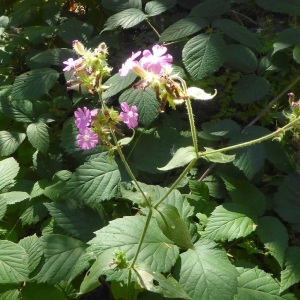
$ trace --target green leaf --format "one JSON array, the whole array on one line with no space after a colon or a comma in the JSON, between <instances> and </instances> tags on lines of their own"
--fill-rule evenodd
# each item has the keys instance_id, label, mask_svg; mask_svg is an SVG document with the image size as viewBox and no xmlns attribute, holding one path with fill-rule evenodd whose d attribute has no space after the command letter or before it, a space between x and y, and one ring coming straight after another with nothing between
<instances>
[{"instance_id":1,"label":"green leaf","mask_svg":"<svg viewBox=\"0 0 300 300\"><path fill-rule=\"evenodd\" d=\"M158 15L162 13L168 9L176 5L176 0L165 0L161 1L153 1L147 2L145 6L145 10L146 14L150 17Z\"/></svg>"},{"instance_id":2,"label":"green leaf","mask_svg":"<svg viewBox=\"0 0 300 300\"><path fill-rule=\"evenodd\" d=\"M225 138L238 133L240 133L241 129L240 125L234 121L229 119L222 119L224 120L215 121L204 123L202 125L202 129L203 129L205 133L207 133L211 135L223 137Z\"/></svg>"},{"instance_id":3,"label":"green leaf","mask_svg":"<svg viewBox=\"0 0 300 300\"><path fill-rule=\"evenodd\" d=\"M226 58L224 64L233 69L234 70L240 71L246 73L252 73L257 69L258 63L257 59L253 52L248 48L242 45L230 44L232 45L227 45L225 49L226 54Z\"/></svg>"},{"instance_id":4,"label":"green leaf","mask_svg":"<svg viewBox=\"0 0 300 300\"><path fill-rule=\"evenodd\" d=\"M194 80L198 80L209 75L213 73L220 67L221 67L224 61L224 49L225 45L223 39L218 35L211 35L201 34L194 37L187 42L184 47L182 52L183 58L183 62L187 70L190 74Z\"/></svg>"},{"instance_id":5,"label":"green leaf","mask_svg":"<svg viewBox=\"0 0 300 300\"><path fill-rule=\"evenodd\" d=\"M300 253L300 247L298 246L293 246L288 248L286 253L284 266L285 264L285 268L281 273L281 283L280 292L282 292L300 281L300 272L299 274L300 266L300 259L299 261Z\"/></svg>"},{"instance_id":6,"label":"green leaf","mask_svg":"<svg viewBox=\"0 0 300 300\"><path fill-rule=\"evenodd\" d=\"M31 197L30 196L29 194L25 192L15 191L11 191L6 193L0 194L0 201L4 201L9 205L17 203L27 199Z\"/></svg>"},{"instance_id":7,"label":"green leaf","mask_svg":"<svg viewBox=\"0 0 300 300\"><path fill-rule=\"evenodd\" d=\"M24 248L10 241L4 240L0 240L0 284L11 283L18 283L24 281L26 281L29 273L28 266L28 256Z\"/></svg>"},{"instance_id":8,"label":"green leaf","mask_svg":"<svg viewBox=\"0 0 300 300\"><path fill-rule=\"evenodd\" d=\"M137 75L133 72L129 72L127 76L121 76L117 73L108 79L103 85L109 87L108 89L104 91L102 95L103 99L105 99L115 95L132 84L137 77Z\"/></svg>"},{"instance_id":9,"label":"green leaf","mask_svg":"<svg viewBox=\"0 0 300 300\"><path fill-rule=\"evenodd\" d=\"M43 68L39 69L33 70L22 74L17 77L16 78L14 83L12 92L11 97L15 100L32 99L36 99L45 94L48 93L57 81L59 74L58 72L50 68Z\"/></svg>"},{"instance_id":10,"label":"green leaf","mask_svg":"<svg viewBox=\"0 0 300 300\"><path fill-rule=\"evenodd\" d=\"M279 215L284 220L294 225L300 226L300 191L297 187L300 179L300 175L297 173L290 173L283 181L279 186L278 191L275 195L274 200L275 210Z\"/></svg>"},{"instance_id":11,"label":"green leaf","mask_svg":"<svg viewBox=\"0 0 300 300\"><path fill-rule=\"evenodd\" d=\"M267 10L280 13L285 13L287 14L299 16L300 14L300 9L298 0L287 0L289 1L281 0L274 0L270 2L269 0L255 0L256 3L261 7Z\"/></svg>"},{"instance_id":12,"label":"green leaf","mask_svg":"<svg viewBox=\"0 0 300 300\"><path fill-rule=\"evenodd\" d=\"M91 158L91 159L76 169L75 173L71 177L71 179L67 182L66 187L64 190L64 197L69 197L75 200L79 200L83 201L88 204L96 203L113 198L118 194L118 185L120 181L120 173L117 164L109 157L107 153L101 153L99 156Z\"/></svg>"},{"instance_id":13,"label":"green leaf","mask_svg":"<svg viewBox=\"0 0 300 300\"><path fill-rule=\"evenodd\" d=\"M88 243L92 246L87 249L87 251L97 255L108 249L110 253L114 254L115 251L121 251L125 253L127 261L131 261L135 255L139 241L145 226L146 217L142 216L128 216L111 221L109 225L95 232L96 237ZM155 220L152 218L149 225L150 230L147 230L139 255L137 259L137 263L144 262L157 272L169 272L170 269L174 264L179 254L178 247L162 233ZM106 266L112 269L116 266Z\"/></svg>"},{"instance_id":14,"label":"green leaf","mask_svg":"<svg viewBox=\"0 0 300 300\"><path fill-rule=\"evenodd\" d=\"M68 237L64 235L54 234L50 234L39 238L43 248L45 258L45 262L41 268L40 272L33 278L40 283L47 282L51 284L55 284L61 281L67 281L72 279L72 274L77 262L79 261L80 257L84 252L86 248L85 243L75 239Z\"/></svg>"},{"instance_id":15,"label":"green leaf","mask_svg":"<svg viewBox=\"0 0 300 300\"><path fill-rule=\"evenodd\" d=\"M19 298L20 290L19 292L19 287L18 285L10 284L6 284L4 285L0 285L0 299L7 300L16 300L21 298Z\"/></svg>"},{"instance_id":16,"label":"green leaf","mask_svg":"<svg viewBox=\"0 0 300 300\"><path fill-rule=\"evenodd\" d=\"M93 27L87 23L81 21L75 18L72 18L61 24L58 29L58 36L59 36L66 42L70 44L75 40L78 40L84 43L88 43L90 40L92 36L93 31Z\"/></svg>"},{"instance_id":17,"label":"green leaf","mask_svg":"<svg viewBox=\"0 0 300 300\"><path fill-rule=\"evenodd\" d=\"M30 124L27 128L27 136L29 141L32 145L33 147L37 149L43 153L46 153L49 147L49 143L50 143L49 137L48 128L46 124L41 122L37 122L39 123L34 123Z\"/></svg>"},{"instance_id":18,"label":"green leaf","mask_svg":"<svg viewBox=\"0 0 300 300\"><path fill-rule=\"evenodd\" d=\"M29 100L8 101L8 100L3 98L1 99L0 100L0 112L11 118L16 121L27 123L30 123L34 121L35 117L33 105Z\"/></svg>"},{"instance_id":19,"label":"green leaf","mask_svg":"<svg viewBox=\"0 0 300 300\"><path fill-rule=\"evenodd\" d=\"M218 16L223 14L230 10L230 4L227 2L223 0L206 0L201 3L195 6L192 10L190 14L190 16L195 16L207 18L212 17Z\"/></svg>"},{"instance_id":20,"label":"green leaf","mask_svg":"<svg viewBox=\"0 0 300 300\"><path fill-rule=\"evenodd\" d=\"M215 150L211 148L203 147L205 148L205 152L202 152L200 153L202 157L203 157L208 161L218 163L227 163L231 162L235 159L235 155L227 155L223 153L219 152L210 154L210 152L212 152Z\"/></svg>"},{"instance_id":21,"label":"green leaf","mask_svg":"<svg viewBox=\"0 0 300 300\"><path fill-rule=\"evenodd\" d=\"M208 219L208 223L206 228L202 235L203 237L218 241L231 241L238 238L247 236L254 231L257 225L258 220L252 209L245 205L238 203L225 203L216 207L216 208Z\"/></svg>"},{"instance_id":22,"label":"green leaf","mask_svg":"<svg viewBox=\"0 0 300 300\"><path fill-rule=\"evenodd\" d=\"M0 156L8 156L15 152L19 146L24 140L26 136L24 133L21 133L13 131L0 131Z\"/></svg>"},{"instance_id":23,"label":"green leaf","mask_svg":"<svg viewBox=\"0 0 300 300\"><path fill-rule=\"evenodd\" d=\"M2 220L6 212L7 208L7 203L4 201L0 201L0 220Z\"/></svg>"},{"instance_id":24,"label":"green leaf","mask_svg":"<svg viewBox=\"0 0 300 300\"><path fill-rule=\"evenodd\" d=\"M42 296L43 300L65 300L67 299L65 295L64 294L65 291L61 288L61 286L57 287L52 285L50 285L43 283L27 282L25 286L22 289L22 300L40 300L41 298L41 290L42 292Z\"/></svg>"},{"instance_id":25,"label":"green leaf","mask_svg":"<svg viewBox=\"0 0 300 300\"><path fill-rule=\"evenodd\" d=\"M257 76L258 75L252 74L248 74L250 75L245 75L241 77L241 78L238 82L234 93L233 98L236 103L247 104L259 100L265 96L266 96L269 91L270 87L270 83L265 78Z\"/></svg>"},{"instance_id":26,"label":"green leaf","mask_svg":"<svg viewBox=\"0 0 300 300\"><path fill-rule=\"evenodd\" d=\"M279 283L269 274L257 268L250 269L238 268L240 275L238 278L238 284L237 293L234 297L234 300L276 300L287 299L291 300L296 299L292 295L288 294L289 295L280 295L279 288Z\"/></svg>"},{"instance_id":27,"label":"green leaf","mask_svg":"<svg viewBox=\"0 0 300 300\"><path fill-rule=\"evenodd\" d=\"M255 34L248 30L246 27L242 26L235 22L228 19L217 19L217 20L213 22L212 26L217 28L222 31L231 38L251 48L257 48L261 46L262 44Z\"/></svg>"},{"instance_id":28,"label":"green leaf","mask_svg":"<svg viewBox=\"0 0 300 300\"><path fill-rule=\"evenodd\" d=\"M167 204L163 204L159 206L154 211L154 215L158 224L159 228L162 230L163 234L171 240L180 247L185 249L192 248L193 244L186 224L179 214L177 208L171 205Z\"/></svg>"},{"instance_id":29,"label":"green leaf","mask_svg":"<svg viewBox=\"0 0 300 300\"><path fill-rule=\"evenodd\" d=\"M175 168L182 167L188 164L192 161L196 159L197 159L197 154L196 156L195 150L193 146L188 146L190 147L186 147L178 149L172 158L168 163L166 166L158 168L159 170L164 171L170 170Z\"/></svg>"},{"instance_id":30,"label":"green leaf","mask_svg":"<svg viewBox=\"0 0 300 300\"><path fill-rule=\"evenodd\" d=\"M195 249L190 249L180 255L181 259L175 266L175 278L178 278L179 283L189 296L194 300L203 300L220 299L220 294L222 299L223 300L232 300L237 287L237 278L238 274L235 268L229 261L225 251L217 247L217 244L209 240L199 240L195 245Z\"/></svg>"},{"instance_id":31,"label":"green leaf","mask_svg":"<svg viewBox=\"0 0 300 300\"><path fill-rule=\"evenodd\" d=\"M107 20L104 25L104 28L102 32L108 30L112 30L120 26L124 29L130 28L140 23L145 20L147 16L139 9L134 8L130 8L115 14L107 19Z\"/></svg>"},{"instance_id":32,"label":"green leaf","mask_svg":"<svg viewBox=\"0 0 300 300\"><path fill-rule=\"evenodd\" d=\"M285 226L276 218L270 216L266 216L259 219L258 226L256 231L260 239L264 243L266 250L277 260L282 270L283 266L286 248L288 247L288 241L289 237Z\"/></svg>"},{"instance_id":33,"label":"green leaf","mask_svg":"<svg viewBox=\"0 0 300 300\"><path fill-rule=\"evenodd\" d=\"M165 42L177 40L182 38L187 37L196 33L204 28L208 26L208 24L209 24L207 20L198 16L188 16L187 18L181 19L173 24L163 31L160 37L159 41L161 42Z\"/></svg>"},{"instance_id":34,"label":"green leaf","mask_svg":"<svg viewBox=\"0 0 300 300\"><path fill-rule=\"evenodd\" d=\"M159 108L159 104L156 98L155 94L153 90L149 88L143 89L138 88L136 89L130 89L122 93L119 99L119 103L127 102L129 106L133 106L133 105L137 106L138 110L138 122L148 127L158 116Z\"/></svg>"},{"instance_id":35,"label":"green leaf","mask_svg":"<svg viewBox=\"0 0 300 300\"><path fill-rule=\"evenodd\" d=\"M44 42L45 39L48 38L52 37L55 35L56 29L54 26L29 26L24 28L24 35L32 44L36 44Z\"/></svg>"},{"instance_id":36,"label":"green leaf","mask_svg":"<svg viewBox=\"0 0 300 300\"><path fill-rule=\"evenodd\" d=\"M43 254L42 247L38 238L35 233L34 235L26 237L21 240L20 240L18 244L24 248L28 255L28 265L29 273L30 273L35 270L35 269L38 265L41 259Z\"/></svg>"},{"instance_id":37,"label":"green leaf","mask_svg":"<svg viewBox=\"0 0 300 300\"><path fill-rule=\"evenodd\" d=\"M12 157L0 161L0 190L1 190L5 187L13 183L13 179L17 176L18 173L20 168L18 162Z\"/></svg>"},{"instance_id":38,"label":"green leaf","mask_svg":"<svg viewBox=\"0 0 300 300\"><path fill-rule=\"evenodd\" d=\"M294 47L293 52L293 57L295 61L299 64L300 64L300 43L299 43Z\"/></svg>"},{"instance_id":39,"label":"green leaf","mask_svg":"<svg viewBox=\"0 0 300 300\"><path fill-rule=\"evenodd\" d=\"M300 32L300 27L292 27L294 28L290 28L280 31L276 37L276 39L274 45L273 44L274 49L272 55L279 51L290 47L296 45L300 42L300 36L299 38Z\"/></svg>"},{"instance_id":40,"label":"green leaf","mask_svg":"<svg viewBox=\"0 0 300 300\"><path fill-rule=\"evenodd\" d=\"M106 222L105 218L95 211L88 207L84 207L80 206L76 207L74 204L63 202L58 202L54 203L49 203L45 204L50 213L57 225L64 229L74 237L84 241L92 239L95 235L94 232L99 229L105 226Z\"/></svg>"}]
</instances>

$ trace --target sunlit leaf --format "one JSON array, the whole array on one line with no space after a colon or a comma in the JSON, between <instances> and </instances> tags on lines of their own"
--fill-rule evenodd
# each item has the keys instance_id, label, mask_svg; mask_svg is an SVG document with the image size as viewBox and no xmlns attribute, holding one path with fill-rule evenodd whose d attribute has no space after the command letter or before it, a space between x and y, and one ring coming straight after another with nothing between
<instances>
[{"instance_id":1,"label":"sunlit leaf","mask_svg":"<svg viewBox=\"0 0 300 300\"><path fill-rule=\"evenodd\" d=\"M15 152L19 146L24 140L26 136L24 133L14 132L16 131L0 131L0 156L7 156Z\"/></svg>"},{"instance_id":2,"label":"sunlit leaf","mask_svg":"<svg viewBox=\"0 0 300 300\"><path fill-rule=\"evenodd\" d=\"M27 128L27 136L29 141L32 145L34 147L40 151L44 153L46 153L48 149L50 141L49 138L48 128L46 124L41 122L37 122L39 123L34 123L30 124Z\"/></svg>"},{"instance_id":3,"label":"sunlit leaf","mask_svg":"<svg viewBox=\"0 0 300 300\"><path fill-rule=\"evenodd\" d=\"M20 168L18 162L12 157L0 161L0 190L12 183L13 183L13 179L17 176L18 173Z\"/></svg>"}]
</instances>

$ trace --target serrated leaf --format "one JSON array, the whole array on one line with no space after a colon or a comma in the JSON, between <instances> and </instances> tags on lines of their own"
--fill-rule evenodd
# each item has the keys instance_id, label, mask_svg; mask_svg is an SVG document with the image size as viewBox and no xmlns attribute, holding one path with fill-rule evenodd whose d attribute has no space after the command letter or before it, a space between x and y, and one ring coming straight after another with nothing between
<instances>
[{"instance_id":1,"label":"serrated leaf","mask_svg":"<svg viewBox=\"0 0 300 300\"><path fill-rule=\"evenodd\" d=\"M2 220L6 212L7 208L7 203L5 201L1 201L0 204L0 220Z\"/></svg>"},{"instance_id":2,"label":"serrated leaf","mask_svg":"<svg viewBox=\"0 0 300 300\"><path fill-rule=\"evenodd\" d=\"M8 185L12 183L13 183L13 179L17 176L18 173L20 168L18 162L12 157L0 161L0 190L1 190Z\"/></svg>"},{"instance_id":3,"label":"serrated leaf","mask_svg":"<svg viewBox=\"0 0 300 300\"><path fill-rule=\"evenodd\" d=\"M31 143L33 147L37 149L43 153L46 153L49 147L50 140L49 137L48 128L46 124L41 122L37 122L39 123L33 123L28 126L26 131L29 142Z\"/></svg>"},{"instance_id":4,"label":"serrated leaf","mask_svg":"<svg viewBox=\"0 0 300 300\"><path fill-rule=\"evenodd\" d=\"M288 247L288 233L285 226L276 218L270 216L266 216L259 219L258 226L256 231L260 239L264 243L266 250L277 260L282 270L283 266L286 248Z\"/></svg>"},{"instance_id":5,"label":"serrated leaf","mask_svg":"<svg viewBox=\"0 0 300 300\"><path fill-rule=\"evenodd\" d=\"M256 57L252 51L248 48L242 45L239 45L233 44L231 45L227 45L225 49L226 54L226 58L224 64L234 70L240 71L246 73L252 73L257 69L258 63Z\"/></svg>"},{"instance_id":6,"label":"serrated leaf","mask_svg":"<svg viewBox=\"0 0 300 300\"><path fill-rule=\"evenodd\" d=\"M274 0L270 2L269 0L255 0L256 3L261 7L267 10L280 13L285 13L287 14L299 16L300 14L300 9L298 0L287 0L289 1L281 0Z\"/></svg>"},{"instance_id":7,"label":"serrated leaf","mask_svg":"<svg viewBox=\"0 0 300 300\"><path fill-rule=\"evenodd\" d=\"M120 26L124 29L130 28L140 23L145 20L147 16L139 9L133 8L129 8L113 15L113 16L109 17L106 22L105 22L103 31L110 30L112 30Z\"/></svg>"},{"instance_id":8,"label":"serrated leaf","mask_svg":"<svg viewBox=\"0 0 300 300\"><path fill-rule=\"evenodd\" d=\"M194 300L203 300L220 299L220 294L223 300L232 300L236 291L238 274L234 266L230 263L224 250L218 248L217 244L209 240L200 240L194 245L196 249L191 249L181 254L181 262L175 265L175 278L178 278L179 283L189 296Z\"/></svg>"},{"instance_id":9,"label":"serrated leaf","mask_svg":"<svg viewBox=\"0 0 300 300\"><path fill-rule=\"evenodd\" d=\"M129 72L127 76L121 76L117 73L108 79L103 85L109 87L108 89L104 91L102 95L103 99L105 99L107 98L115 95L132 84L137 77L137 75L133 72Z\"/></svg>"},{"instance_id":10,"label":"serrated leaf","mask_svg":"<svg viewBox=\"0 0 300 300\"><path fill-rule=\"evenodd\" d=\"M158 15L162 13L168 9L172 7L176 4L176 0L165 0L161 1L151 1L146 3L145 7L145 11L147 15L151 17L154 16Z\"/></svg>"},{"instance_id":11,"label":"serrated leaf","mask_svg":"<svg viewBox=\"0 0 300 300\"><path fill-rule=\"evenodd\" d=\"M182 38L187 37L196 33L204 28L209 24L207 20L198 16L188 16L187 18L181 19L170 26L165 30L162 33L159 40L161 42L165 42L177 40Z\"/></svg>"},{"instance_id":12,"label":"serrated leaf","mask_svg":"<svg viewBox=\"0 0 300 300\"><path fill-rule=\"evenodd\" d=\"M293 57L295 61L299 64L300 64L300 43L299 43L294 47L293 52Z\"/></svg>"},{"instance_id":13,"label":"serrated leaf","mask_svg":"<svg viewBox=\"0 0 300 300\"><path fill-rule=\"evenodd\" d=\"M21 133L13 131L0 131L0 156L8 156L15 152L19 146L24 140L26 136L24 133Z\"/></svg>"},{"instance_id":14,"label":"serrated leaf","mask_svg":"<svg viewBox=\"0 0 300 300\"><path fill-rule=\"evenodd\" d=\"M183 62L187 70L191 75L194 80L198 80L206 76L210 75L218 69L223 64L224 60L223 50L225 45L223 39L218 35L211 35L201 34L194 37L187 42L184 47L182 52L183 58Z\"/></svg>"},{"instance_id":15,"label":"serrated leaf","mask_svg":"<svg viewBox=\"0 0 300 300\"><path fill-rule=\"evenodd\" d=\"M36 99L45 94L48 93L57 81L59 74L58 72L50 68L43 68L39 69L33 70L22 74L17 77L16 78L14 83L12 92L11 96L14 100L31 99Z\"/></svg>"},{"instance_id":16,"label":"serrated leaf","mask_svg":"<svg viewBox=\"0 0 300 300\"><path fill-rule=\"evenodd\" d=\"M34 278L37 282L41 283L46 282L51 284L55 284L61 281L67 281L72 279L72 273L75 266L80 257L84 252L86 248L86 244L80 241L64 235L55 234L52 234L41 237L40 241L42 245L45 258L45 262L39 272Z\"/></svg>"},{"instance_id":17,"label":"serrated leaf","mask_svg":"<svg viewBox=\"0 0 300 300\"><path fill-rule=\"evenodd\" d=\"M242 78L238 81L233 97L234 101L238 103L245 104L251 103L255 101L259 100L265 96L269 91L270 87L270 83L265 78L257 76L258 75L252 74L248 74L250 75L245 75L241 77Z\"/></svg>"},{"instance_id":18,"label":"serrated leaf","mask_svg":"<svg viewBox=\"0 0 300 300\"><path fill-rule=\"evenodd\" d=\"M127 102L129 106L133 106L133 105L137 106L138 110L138 122L146 126L148 126L158 117L159 105L153 90L149 88L143 89L138 88L136 89L131 89L123 92L119 98L119 103Z\"/></svg>"},{"instance_id":19,"label":"serrated leaf","mask_svg":"<svg viewBox=\"0 0 300 300\"><path fill-rule=\"evenodd\" d=\"M41 259L43 254L42 247L40 243L39 238L35 235L31 235L33 236L28 236L20 240L18 244L24 248L28 255L28 265L29 273L31 273L38 265Z\"/></svg>"},{"instance_id":20,"label":"serrated leaf","mask_svg":"<svg viewBox=\"0 0 300 300\"><path fill-rule=\"evenodd\" d=\"M164 171L170 170L175 168L182 167L188 164L192 161L197 159L197 156L195 150L193 146L188 146L190 147L186 147L178 149L172 158L168 163L166 166L158 168L159 170Z\"/></svg>"},{"instance_id":21,"label":"serrated leaf","mask_svg":"<svg viewBox=\"0 0 300 300\"><path fill-rule=\"evenodd\" d=\"M8 101L7 99L2 98L1 100L0 98L0 110L4 115L8 116L14 120L17 121L26 123L30 123L34 121L35 117L32 101L31 103L29 100Z\"/></svg>"},{"instance_id":22,"label":"serrated leaf","mask_svg":"<svg viewBox=\"0 0 300 300\"><path fill-rule=\"evenodd\" d=\"M160 204L154 211L154 215L159 227L162 231L166 237L167 237L180 247L185 249L192 248L193 244L186 224L179 214L177 208L171 205L167 204Z\"/></svg>"},{"instance_id":23,"label":"serrated leaf","mask_svg":"<svg viewBox=\"0 0 300 300\"><path fill-rule=\"evenodd\" d=\"M109 157L107 153L101 153L99 156L91 158L91 159L76 169L70 180L68 181L64 190L65 196L78 200L83 201L88 204L96 203L113 198L118 194L118 185L120 181L120 173L117 164Z\"/></svg>"},{"instance_id":24,"label":"serrated leaf","mask_svg":"<svg viewBox=\"0 0 300 300\"><path fill-rule=\"evenodd\" d=\"M279 215L284 220L299 227L300 221L300 192L297 187L300 179L300 175L297 173L290 173L283 181L279 186L278 191L275 195L274 200L275 206L275 210Z\"/></svg>"},{"instance_id":25,"label":"serrated leaf","mask_svg":"<svg viewBox=\"0 0 300 300\"><path fill-rule=\"evenodd\" d=\"M289 300L296 299L290 294L284 295L280 295L279 290L279 283L269 274L257 268L250 269L238 268L240 275L238 278L238 284L237 293L234 297L234 300L274 300L289 299Z\"/></svg>"},{"instance_id":26,"label":"serrated leaf","mask_svg":"<svg viewBox=\"0 0 300 300\"><path fill-rule=\"evenodd\" d=\"M224 240L230 241L241 237L245 237L254 231L257 225L258 220L252 209L245 205L238 203L224 203L223 205L217 206L208 219L208 223L202 235L203 237L218 241L226 241Z\"/></svg>"},{"instance_id":27,"label":"serrated leaf","mask_svg":"<svg viewBox=\"0 0 300 300\"><path fill-rule=\"evenodd\" d=\"M0 299L5 300L15 300L20 299L19 297L20 293L18 284L3 284L5 285L0 285Z\"/></svg>"},{"instance_id":28,"label":"serrated leaf","mask_svg":"<svg viewBox=\"0 0 300 300\"><path fill-rule=\"evenodd\" d=\"M300 32L300 27L292 27L294 28L290 28L283 30L277 34L275 41L275 42L273 45L274 50L273 51L272 55L281 50L288 48L297 44L300 42L300 36L299 38Z\"/></svg>"},{"instance_id":29,"label":"serrated leaf","mask_svg":"<svg viewBox=\"0 0 300 300\"><path fill-rule=\"evenodd\" d=\"M24 281L26 281L29 273L28 266L28 256L24 248L10 241L4 240L0 240L0 284L13 283L18 283Z\"/></svg>"},{"instance_id":30,"label":"serrated leaf","mask_svg":"<svg viewBox=\"0 0 300 300\"><path fill-rule=\"evenodd\" d=\"M300 272L299 274L300 266L300 259L299 261L300 253L300 247L298 246L293 246L288 248L286 253L284 266L285 264L285 268L281 273L281 283L280 292L282 292L300 281Z\"/></svg>"},{"instance_id":31,"label":"serrated leaf","mask_svg":"<svg viewBox=\"0 0 300 300\"><path fill-rule=\"evenodd\" d=\"M205 18L217 16L221 15L225 13L229 10L230 10L230 4L227 2L223 0L206 0L201 3L195 6L192 10L190 14L192 16L204 17Z\"/></svg>"},{"instance_id":32,"label":"serrated leaf","mask_svg":"<svg viewBox=\"0 0 300 300\"><path fill-rule=\"evenodd\" d=\"M4 201L9 205L17 203L27 199L31 197L30 196L28 193L19 191L13 191L9 192L0 194L0 201Z\"/></svg>"},{"instance_id":33,"label":"serrated leaf","mask_svg":"<svg viewBox=\"0 0 300 300\"><path fill-rule=\"evenodd\" d=\"M200 155L206 159L208 161L218 163L227 163L231 162L235 159L235 155L229 155L219 152L210 154L210 152L213 152L214 150L214 149L206 147L203 148L205 148L205 152L200 152Z\"/></svg>"},{"instance_id":34,"label":"serrated leaf","mask_svg":"<svg viewBox=\"0 0 300 300\"><path fill-rule=\"evenodd\" d=\"M77 207L69 203L63 202L58 202L54 203L49 203L45 204L45 205L58 226L62 228L68 232L74 237L84 241L92 239L95 235L94 232L99 229L106 225L106 220L100 214L88 207Z\"/></svg>"},{"instance_id":35,"label":"serrated leaf","mask_svg":"<svg viewBox=\"0 0 300 300\"><path fill-rule=\"evenodd\" d=\"M245 27L242 26L235 22L228 19L219 19L215 21L214 21L212 25L214 27L218 28L231 38L251 48L257 48L261 46L262 44L255 34L250 31Z\"/></svg>"},{"instance_id":36,"label":"serrated leaf","mask_svg":"<svg viewBox=\"0 0 300 300\"><path fill-rule=\"evenodd\" d=\"M92 246L86 249L96 255L98 255L108 249L112 253L117 250L125 253L127 261L131 261L136 253L137 247L145 225L146 217L142 216L128 216L111 221L109 225L95 232L96 237L88 243ZM158 272L168 272L175 262L179 254L178 247L162 233L155 220L152 218L149 225L150 230L147 231L136 263L144 262L150 266L154 270ZM114 265L109 267L113 269Z\"/></svg>"}]
</instances>

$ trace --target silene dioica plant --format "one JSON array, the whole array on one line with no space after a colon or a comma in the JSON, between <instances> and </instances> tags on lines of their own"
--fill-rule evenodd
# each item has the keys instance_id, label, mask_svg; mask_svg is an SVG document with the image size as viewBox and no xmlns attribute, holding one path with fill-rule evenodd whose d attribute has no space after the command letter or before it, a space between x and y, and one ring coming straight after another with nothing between
<instances>
[{"instance_id":1,"label":"silene dioica plant","mask_svg":"<svg viewBox=\"0 0 300 300\"><path fill-rule=\"evenodd\" d=\"M0 20L0 255L0 299L56 300L73 299L193 299L198 300L299 299L300 259L299 126L300 122L299 75L300 51L299 0L263 0L143 1L137 0L67 1L20 0L10 3L3 1Z\"/></svg>"}]
</instances>

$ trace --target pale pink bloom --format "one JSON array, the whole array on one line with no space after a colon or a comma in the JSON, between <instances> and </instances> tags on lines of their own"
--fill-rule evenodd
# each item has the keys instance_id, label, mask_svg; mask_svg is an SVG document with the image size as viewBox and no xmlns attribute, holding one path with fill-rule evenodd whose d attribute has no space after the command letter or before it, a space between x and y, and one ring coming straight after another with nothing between
<instances>
[{"instance_id":1,"label":"pale pink bloom","mask_svg":"<svg viewBox=\"0 0 300 300\"><path fill-rule=\"evenodd\" d=\"M98 144L98 135L92 131L92 130L87 127L85 128L80 130L80 133L76 136L77 144L80 148L85 150L93 148Z\"/></svg>"},{"instance_id":2,"label":"pale pink bloom","mask_svg":"<svg viewBox=\"0 0 300 300\"><path fill-rule=\"evenodd\" d=\"M79 58L75 60L73 58L69 58L68 60L63 62L63 64L64 64L68 65L63 69L64 72L69 71L73 69L79 64L82 62L82 58Z\"/></svg>"},{"instance_id":3,"label":"pale pink bloom","mask_svg":"<svg viewBox=\"0 0 300 300\"><path fill-rule=\"evenodd\" d=\"M155 45L152 48L153 54L148 50L144 50L143 52L143 56L140 61L142 67L147 69L147 70L152 72L158 75L162 73L163 69L170 67L173 60L173 57L169 54L163 55L167 52L167 48L163 46Z\"/></svg>"},{"instance_id":4,"label":"pale pink bloom","mask_svg":"<svg viewBox=\"0 0 300 300\"><path fill-rule=\"evenodd\" d=\"M128 59L126 61L123 65L122 63L122 67L123 68L119 69L119 75L122 76L126 76L131 69L138 64L138 61L135 60L139 55L140 57L141 51L135 52L137 53L132 52L132 56Z\"/></svg>"},{"instance_id":5,"label":"pale pink bloom","mask_svg":"<svg viewBox=\"0 0 300 300\"><path fill-rule=\"evenodd\" d=\"M121 105L121 109L124 111L120 113L120 116L123 122L130 128L135 128L138 124L138 118L137 107L135 106L130 107L126 102L122 102Z\"/></svg>"},{"instance_id":6,"label":"pale pink bloom","mask_svg":"<svg viewBox=\"0 0 300 300\"><path fill-rule=\"evenodd\" d=\"M75 123L78 129L83 129L90 125L92 118L93 117L97 115L98 111L99 110L95 109L91 111L88 108L84 107L83 108L78 108L77 111L74 112L75 118Z\"/></svg>"}]
</instances>

